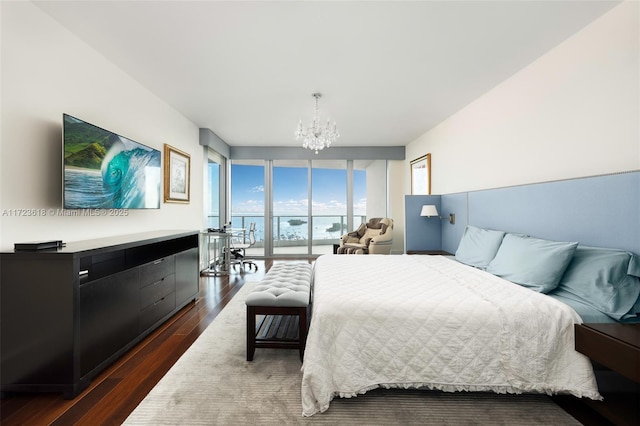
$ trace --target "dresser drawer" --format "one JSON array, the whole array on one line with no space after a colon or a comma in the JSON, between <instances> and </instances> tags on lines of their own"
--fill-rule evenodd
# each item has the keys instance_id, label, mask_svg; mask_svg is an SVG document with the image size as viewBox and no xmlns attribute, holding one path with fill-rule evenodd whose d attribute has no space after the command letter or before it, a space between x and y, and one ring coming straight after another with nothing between
<instances>
[{"instance_id":1,"label":"dresser drawer","mask_svg":"<svg viewBox=\"0 0 640 426\"><path fill-rule=\"evenodd\" d=\"M175 256L167 256L141 266L140 269L140 284L141 288L155 283L167 276L175 273Z\"/></svg>"},{"instance_id":2,"label":"dresser drawer","mask_svg":"<svg viewBox=\"0 0 640 426\"><path fill-rule=\"evenodd\" d=\"M166 295L141 311L140 314L140 332L143 332L172 311L175 307L175 291Z\"/></svg>"},{"instance_id":3,"label":"dresser drawer","mask_svg":"<svg viewBox=\"0 0 640 426\"><path fill-rule=\"evenodd\" d=\"M140 308L143 309L155 303L168 294L175 291L175 274L171 274L155 282L144 287L140 290L141 298Z\"/></svg>"}]
</instances>

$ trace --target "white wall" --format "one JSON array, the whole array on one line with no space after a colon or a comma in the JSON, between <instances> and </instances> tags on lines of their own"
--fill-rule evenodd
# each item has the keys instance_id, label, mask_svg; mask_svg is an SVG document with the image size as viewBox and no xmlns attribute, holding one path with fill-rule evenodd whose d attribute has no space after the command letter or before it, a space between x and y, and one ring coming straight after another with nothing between
<instances>
[{"instance_id":1,"label":"white wall","mask_svg":"<svg viewBox=\"0 0 640 426\"><path fill-rule=\"evenodd\" d=\"M409 194L408 161L432 152L432 194L442 194L640 169L640 91L639 2L624 2L507 80L407 146L405 192Z\"/></svg>"},{"instance_id":2,"label":"white wall","mask_svg":"<svg viewBox=\"0 0 640 426\"><path fill-rule=\"evenodd\" d=\"M371 163L367 168L367 195L366 206L367 218L378 217L388 217L394 220L394 225L392 249L392 254L404 253L404 198L401 190L394 190L394 188L402 188L404 185L404 176L402 173L404 161L382 160L371 161Z\"/></svg>"},{"instance_id":3,"label":"white wall","mask_svg":"<svg viewBox=\"0 0 640 426\"><path fill-rule=\"evenodd\" d=\"M404 220L405 216L404 201L404 194L401 189L405 181L405 161L388 161L389 200L389 217L394 219L394 234L391 254L400 254L404 253L404 243L405 225Z\"/></svg>"},{"instance_id":4,"label":"white wall","mask_svg":"<svg viewBox=\"0 0 640 426\"><path fill-rule=\"evenodd\" d=\"M366 199L366 207L367 219L374 217L386 217L388 213L387 210L387 160L377 160L371 162L366 169L366 186L367 190Z\"/></svg>"},{"instance_id":5,"label":"white wall","mask_svg":"<svg viewBox=\"0 0 640 426\"><path fill-rule=\"evenodd\" d=\"M204 225L203 211L204 153L198 143L199 131L196 126L29 2L1 2L1 77L0 210L0 250L11 249L15 242L56 239L71 241L160 229L201 229ZM60 215L62 200L62 113L67 113L162 151L165 142L191 155L191 201L189 205L161 203L160 210L129 210L127 217L72 217ZM43 209L44 215L33 217L23 215L34 209Z\"/></svg>"}]
</instances>

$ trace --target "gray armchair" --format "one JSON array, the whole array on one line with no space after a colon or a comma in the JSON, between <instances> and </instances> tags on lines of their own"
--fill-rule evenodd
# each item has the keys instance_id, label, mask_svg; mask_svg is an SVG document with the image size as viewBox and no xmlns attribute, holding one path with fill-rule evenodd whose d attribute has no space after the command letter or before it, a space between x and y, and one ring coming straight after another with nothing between
<instances>
[{"instance_id":1,"label":"gray armchair","mask_svg":"<svg viewBox=\"0 0 640 426\"><path fill-rule=\"evenodd\" d=\"M346 234L341 237L341 241L337 251L338 254L390 254L393 237L393 220L389 218L372 218L366 223L361 224L357 230Z\"/></svg>"}]
</instances>

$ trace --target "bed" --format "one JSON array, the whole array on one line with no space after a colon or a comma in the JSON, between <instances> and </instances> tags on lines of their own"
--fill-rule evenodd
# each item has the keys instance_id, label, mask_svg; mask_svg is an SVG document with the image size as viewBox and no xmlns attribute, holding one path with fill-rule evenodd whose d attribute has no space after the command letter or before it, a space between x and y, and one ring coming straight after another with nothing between
<instances>
[{"instance_id":1,"label":"bed","mask_svg":"<svg viewBox=\"0 0 640 426\"><path fill-rule=\"evenodd\" d=\"M455 257L402 255L392 256L363 256L329 255L318 257L314 267L312 315L303 364L302 393L303 416L310 416L327 410L333 397L353 397L378 387L421 388L448 391L488 391L500 393L525 393L566 394L597 400L601 399L590 360L574 350L574 324L584 322L572 304L585 314L602 315L612 321L634 321L639 306L640 284L637 277L626 273L640 274L639 262L627 256L625 276L631 277L626 286L619 286L622 307L596 309L574 294L570 287L559 288L559 283L577 269L580 275L584 266L576 258L578 243L549 242L520 235L502 233L486 255L487 238L477 238L472 242L466 230ZM531 256L531 246L522 250L520 239L533 246L542 241L546 256ZM555 279L555 288L542 290L525 281L537 273L542 280L533 280L536 285ZM510 270L510 265L522 264L523 255L529 268L525 271ZM585 262L593 267L593 256L588 252ZM465 242L473 248L465 250ZM602 310L618 310L604 314ZM608 293L606 303L612 304Z\"/></svg>"}]
</instances>

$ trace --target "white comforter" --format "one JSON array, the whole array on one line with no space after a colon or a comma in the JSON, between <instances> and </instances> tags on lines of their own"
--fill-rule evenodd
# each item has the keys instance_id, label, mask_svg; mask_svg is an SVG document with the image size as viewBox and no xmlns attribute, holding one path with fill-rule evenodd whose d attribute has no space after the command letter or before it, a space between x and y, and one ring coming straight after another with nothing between
<instances>
[{"instance_id":1,"label":"white comforter","mask_svg":"<svg viewBox=\"0 0 640 426\"><path fill-rule=\"evenodd\" d=\"M590 360L574 350L573 324L582 322L573 309L551 298L441 256L395 256L373 255L363 256L327 256L319 257L315 265L312 318L304 356L302 388L303 415L308 416L327 410L334 396L352 397L378 387L425 388L449 391L492 391L500 393L569 393L579 397L600 399Z\"/></svg>"}]
</instances>

